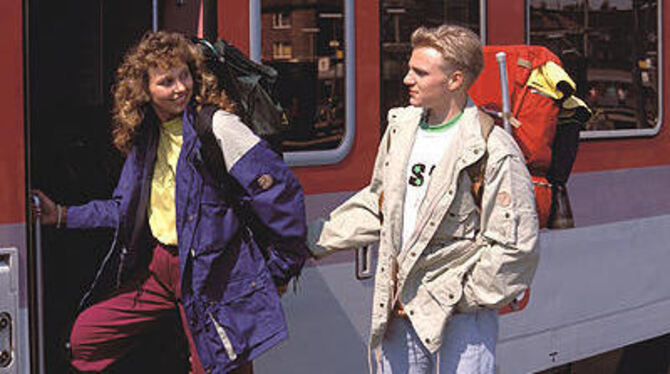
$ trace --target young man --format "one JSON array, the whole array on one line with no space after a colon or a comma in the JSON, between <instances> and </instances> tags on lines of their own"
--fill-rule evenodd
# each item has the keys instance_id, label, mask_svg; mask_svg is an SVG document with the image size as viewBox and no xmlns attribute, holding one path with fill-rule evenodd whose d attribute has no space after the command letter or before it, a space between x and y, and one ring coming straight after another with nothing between
<instances>
[{"instance_id":1,"label":"young man","mask_svg":"<svg viewBox=\"0 0 670 374\"><path fill-rule=\"evenodd\" d=\"M533 187L522 155L513 138L498 126L491 129L492 119L478 109L466 93L483 68L483 55L478 36L462 27L444 25L433 29L419 28L412 35L413 50L404 84L408 86L411 106L392 109L388 115L389 125L380 144L370 184L332 212L328 220L310 226L310 246L316 256L379 242L379 252L373 300L370 348L377 351L378 371L382 373L432 373L437 369L442 373L493 373L498 325L497 309L507 304L527 288L534 274L538 258L538 221L535 209Z\"/></svg>"}]
</instances>

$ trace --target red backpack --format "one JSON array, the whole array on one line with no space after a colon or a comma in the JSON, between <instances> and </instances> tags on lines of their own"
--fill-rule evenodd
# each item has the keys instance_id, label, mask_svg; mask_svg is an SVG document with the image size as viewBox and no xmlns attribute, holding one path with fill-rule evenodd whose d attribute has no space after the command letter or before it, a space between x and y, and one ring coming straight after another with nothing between
<instances>
[{"instance_id":1,"label":"red backpack","mask_svg":"<svg viewBox=\"0 0 670 374\"><path fill-rule=\"evenodd\" d=\"M506 53L508 82L513 129L513 135L525 158L535 187L536 203L541 227L547 227L552 209L552 185L547 178L552 165L552 156L562 100L571 96L574 91L574 85L566 73L567 80L556 82L556 96L548 95L529 83L529 79L534 71L539 72L552 62L556 68L561 66L560 59L543 46L514 45L512 46L484 46L484 68L478 80L474 83L469 92L474 102L482 109L499 112L502 105L499 71L495 55L501 51ZM574 139L575 154L578 139ZM571 161L567 175L573 166Z\"/></svg>"}]
</instances>

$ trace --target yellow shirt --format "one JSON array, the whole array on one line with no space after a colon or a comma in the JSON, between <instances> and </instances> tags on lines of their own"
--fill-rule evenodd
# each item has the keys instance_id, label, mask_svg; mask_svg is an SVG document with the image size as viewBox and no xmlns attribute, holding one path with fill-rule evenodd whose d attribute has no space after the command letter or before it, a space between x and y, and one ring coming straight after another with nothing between
<instances>
[{"instance_id":1,"label":"yellow shirt","mask_svg":"<svg viewBox=\"0 0 670 374\"><path fill-rule=\"evenodd\" d=\"M176 214L175 194L176 188L176 172L177 162L182 145L182 119L180 116L172 120L161 124L157 153L151 187L151 196L148 210L149 224L152 234L159 242L169 245L177 245Z\"/></svg>"}]
</instances>

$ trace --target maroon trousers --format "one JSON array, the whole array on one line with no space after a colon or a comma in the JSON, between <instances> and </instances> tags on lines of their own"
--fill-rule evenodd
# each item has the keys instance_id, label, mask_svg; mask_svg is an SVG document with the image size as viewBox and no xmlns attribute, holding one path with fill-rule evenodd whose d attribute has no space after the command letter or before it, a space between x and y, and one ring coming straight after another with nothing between
<instances>
[{"instance_id":1,"label":"maroon trousers","mask_svg":"<svg viewBox=\"0 0 670 374\"><path fill-rule=\"evenodd\" d=\"M180 303L180 281L179 260L177 254L166 249L159 244L155 247L152 260L149 266L149 276L139 286L93 305L79 315L72 329L70 340L73 357L71 363L77 370L98 372L104 370L116 362L129 352L136 337L157 328L157 325L161 319L178 308L189 345L191 361L191 374L205 374L197 354L191 334L188 328L183 307ZM240 374L252 372L250 363L233 372Z\"/></svg>"}]
</instances>

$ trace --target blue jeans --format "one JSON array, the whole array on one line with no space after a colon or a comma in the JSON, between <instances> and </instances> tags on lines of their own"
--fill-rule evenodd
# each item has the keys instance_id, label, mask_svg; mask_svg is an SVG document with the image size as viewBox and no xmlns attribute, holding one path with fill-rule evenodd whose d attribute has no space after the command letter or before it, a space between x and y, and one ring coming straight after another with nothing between
<instances>
[{"instance_id":1,"label":"blue jeans","mask_svg":"<svg viewBox=\"0 0 670 374\"><path fill-rule=\"evenodd\" d=\"M498 332L498 312L494 310L483 310L475 313L456 314L448 321L440 350L435 354L431 354L423 345L414 330L409 319L392 317L381 345L381 354L378 371L379 374L431 374L435 373L446 374L495 374L495 348Z\"/></svg>"}]
</instances>

